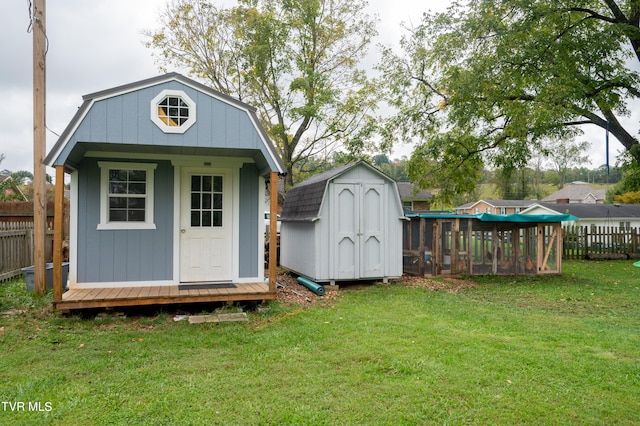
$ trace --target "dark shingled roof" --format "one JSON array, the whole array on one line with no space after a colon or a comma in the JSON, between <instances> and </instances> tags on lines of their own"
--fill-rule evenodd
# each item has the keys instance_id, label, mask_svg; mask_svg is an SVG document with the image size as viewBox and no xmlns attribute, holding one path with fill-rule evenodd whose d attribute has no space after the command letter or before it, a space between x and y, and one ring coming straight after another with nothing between
<instances>
[{"instance_id":1,"label":"dark shingled roof","mask_svg":"<svg viewBox=\"0 0 640 426\"><path fill-rule=\"evenodd\" d=\"M357 164L355 163L342 166L314 176L299 184L289 189L286 194L285 201L280 217L280 221L311 221L317 218L324 194L327 182L338 175Z\"/></svg>"},{"instance_id":2,"label":"dark shingled roof","mask_svg":"<svg viewBox=\"0 0 640 426\"><path fill-rule=\"evenodd\" d=\"M361 164L366 166L395 183L393 180L366 162L361 160L355 163L351 163L314 176L295 186L287 191L283 208L280 218L282 222L290 221L288 222L312 221L318 218L321 205L328 182L334 178L342 174L348 170Z\"/></svg>"},{"instance_id":3,"label":"dark shingled roof","mask_svg":"<svg viewBox=\"0 0 640 426\"><path fill-rule=\"evenodd\" d=\"M608 218L616 219L619 218L640 218L640 205L636 204L583 204L579 203L561 204L555 203L541 202L537 204L561 213L569 213L581 219Z\"/></svg>"},{"instance_id":4,"label":"dark shingled roof","mask_svg":"<svg viewBox=\"0 0 640 426\"><path fill-rule=\"evenodd\" d=\"M397 182L399 192L401 200L427 200L432 198L432 193L422 190L420 190L414 193L415 186L410 182Z\"/></svg>"}]
</instances>

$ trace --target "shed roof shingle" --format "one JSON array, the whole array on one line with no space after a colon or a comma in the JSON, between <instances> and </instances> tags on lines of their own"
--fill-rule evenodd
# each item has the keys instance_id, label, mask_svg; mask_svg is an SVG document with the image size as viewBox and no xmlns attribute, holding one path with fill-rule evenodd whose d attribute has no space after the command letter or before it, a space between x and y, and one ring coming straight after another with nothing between
<instances>
[{"instance_id":1,"label":"shed roof shingle","mask_svg":"<svg viewBox=\"0 0 640 426\"><path fill-rule=\"evenodd\" d=\"M571 214L581 219L597 219L608 218L612 219L627 218L640 218L640 205L636 204L582 204L578 203L560 204L556 203L540 202L539 205L562 214L567 213Z\"/></svg>"},{"instance_id":2,"label":"shed roof shingle","mask_svg":"<svg viewBox=\"0 0 640 426\"><path fill-rule=\"evenodd\" d=\"M280 217L280 221L310 221L315 219L318 215L324 194L327 182L358 163L352 163L321 173L310 178L289 189L286 194L285 202Z\"/></svg>"},{"instance_id":3,"label":"shed roof shingle","mask_svg":"<svg viewBox=\"0 0 640 426\"><path fill-rule=\"evenodd\" d=\"M542 199L542 201L547 201L554 202L559 199L579 200L583 200L591 194L596 200L604 200L606 196L606 189L597 189L585 184L569 184L558 191Z\"/></svg>"},{"instance_id":4,"label":"shed roof shingle","mask_svg":"<svg viewBox=\"0 0 640 426\"><path fill-rule=\"evenodd\" d=\"M432 194L428 191L420 190L414 193L415 185L410 182L397 182L397 186L399 191L400 197L403 200L407 199L414 200L428 200L432 198Z\"/></svg>"},{"instance_id":5,"label":"shed roof shingle","mask_svg":"<svg viewBox=\"0 0 640 426\"><path fill-rule=\"evenodd\" d=\"M359 165L363 165L375 171L389 180L395 182L390 178L365 161L360 160L358 162L347 164L314 176L306 180L291 188L287 191L285 201L281 215L280 220L284 222L291 222L312 221L318 218L318 217L328 182L349 170Z\"/></svg>"}]
</instances>

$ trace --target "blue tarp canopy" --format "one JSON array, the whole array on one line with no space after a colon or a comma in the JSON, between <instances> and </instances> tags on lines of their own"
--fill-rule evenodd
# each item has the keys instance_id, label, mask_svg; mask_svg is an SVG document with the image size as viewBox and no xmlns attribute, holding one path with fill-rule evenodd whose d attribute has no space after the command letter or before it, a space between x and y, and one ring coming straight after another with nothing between
<instances>
[{"instance_id":1,"label":"blue tarp canopy","mask_svg":"<svg viewBox=\"0 0 640 426\"><path fill-rule=\"evenodd\" d=\"M485 213L469 215L468 214L464 215L447 213L443 214L433 213L418 213L416 214L406 214L408 218L416 217L434 219L475 219L484 222L499 222L522 223L556 223L568 221L575 221L579 220L577 217L570 214L559 214L555 215L551 214L540 215L528 214L517 214L501 215Z\"/></svg>"}]
</instances>

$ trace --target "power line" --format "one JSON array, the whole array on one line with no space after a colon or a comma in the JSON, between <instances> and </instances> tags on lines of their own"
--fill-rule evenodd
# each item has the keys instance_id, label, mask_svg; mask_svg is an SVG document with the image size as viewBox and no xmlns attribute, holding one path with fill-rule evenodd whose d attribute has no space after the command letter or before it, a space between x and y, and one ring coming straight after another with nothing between
<instances>
[{"instance_id":1,"label":"power line","mask_svg":"<svg viewBox=\"0 0 640 426\"><path fill-rule=\"evenodd\" d=\"M29 20L29 24L27 29L27 33L32 33L34 26L37 26L42 32L44 36L45 40L45 46L44 55L47 55L50 43L46 32L38 18L34 17L33 4L31 0L27 0L28 8ZM36 25L34 25L35 21Z\"/></svg>"}]
</instances>

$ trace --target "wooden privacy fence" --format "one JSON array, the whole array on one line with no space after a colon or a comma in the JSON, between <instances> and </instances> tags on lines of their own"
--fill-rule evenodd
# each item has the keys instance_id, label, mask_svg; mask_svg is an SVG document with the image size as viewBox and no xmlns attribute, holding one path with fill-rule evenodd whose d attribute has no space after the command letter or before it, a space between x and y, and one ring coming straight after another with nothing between
<instances>
[{"instance_id":1,"label":"wooden privacy fence","mask_svg":"<svg viewBox=\"0 0 640 426\"><path fill-rule=\"evenodd\" d=\"M21 268L33 265L33 222L0 222L0 282L22 274ZM45 258L47 262L52 262L53 246L53 230L49 229L46 233Z\"/></svg>"},{"instance_id":2,"label":"wooden privacy fence","mask_svg":"<svg viewBox=\"0 0 640 426\"><path fill-rule=\"evenodd\" d=\"M622 228L610 226L567 226L563 228L563 259L603 258L616 259L640 258L640 233L638 228Z\"/></svg>"}]
</instances>

